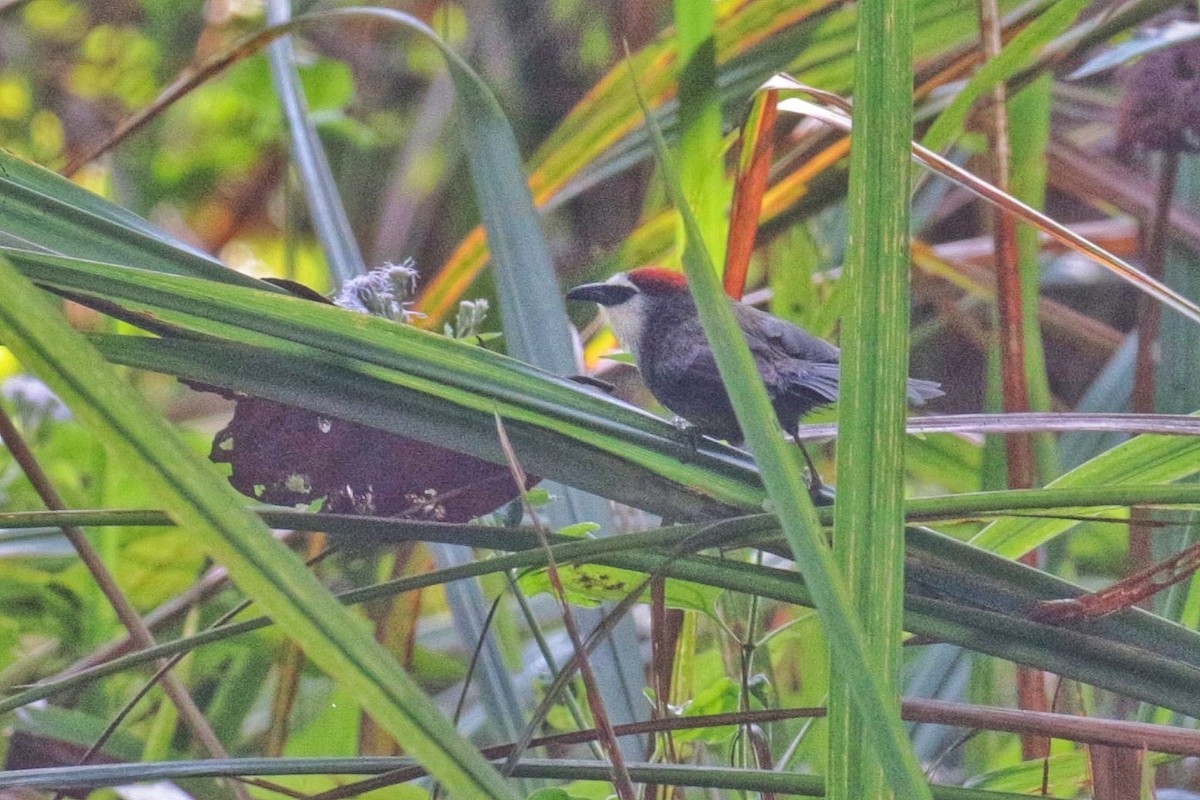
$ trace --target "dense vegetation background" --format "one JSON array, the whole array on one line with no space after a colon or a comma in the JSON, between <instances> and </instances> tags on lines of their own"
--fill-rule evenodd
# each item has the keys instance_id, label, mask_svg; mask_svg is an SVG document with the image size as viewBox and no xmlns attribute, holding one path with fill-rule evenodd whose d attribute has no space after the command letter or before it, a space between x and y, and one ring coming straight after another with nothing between
<instances>
[{"instance_id":1,"label":"dense vegetation background","mask_svg":"<svg viewBox=\"0 0 1200 800\"><path fill-rule=\"evenodd\" d=\"M947 797L1190 797L1199 792L1200 589L1193 586L1198 424L1198 307L1200 72L1194 7L1165 0L853 3L824 0L423 2L357 11L342 3L13 0L0 8L0 282L0 439L0 573L1 797L156 781L153 796L430 797L429 771L456 797L641 797L876 796L875 768L903 795L913 775ZM586 371L613 383L617 398L661 413L587 307L565 309L563 288L645 264L723 271L727 289L848 348L857 398L885 396L909 351L911 375L941 381L946 394L914 419L931 432L904 438L880 410L826 409L808 423L853 422L867 454L814 427L809 448L843 506L814 510L798 489L798 456L693 443L667 422L565 378ZM922 168L903 169L908 134L1108 251L1092 258ZM856 131L892 155L883 168L852 166L846 133L775 100L813 96L766 80L778 73L854 101ZM375 292L408 327L297 298L257 278L288 278L330 296L370 268L412 262ZM829 529L850 562L904 538L908 527L907 585L882 588L888 559L839 572L815 549ZM517 776L501 781L473 747L525 740ZM602 629L581 676L554 686L584 632ZM510 467L547 479L515 503ZM1066 608L1039 604L1120 583L1120 590ZM226 485L232 468L242 490L297 511L253 504ZM877 317L909 331L908 340L872 333ZM640 102L666 134L671 156L657 147ZM913 241L874 241L870 232L909 228ZM855 72L858 35L879 58ZM290 39L256 35L295 15ZM148 683L165 658L186 654L163 681ZM379 785L353 783L364 774L401 769ZM651 721L616 740L600 710L617 726ZM908 736L893 718L899 693Z\"/></svg>"}]
</instances>

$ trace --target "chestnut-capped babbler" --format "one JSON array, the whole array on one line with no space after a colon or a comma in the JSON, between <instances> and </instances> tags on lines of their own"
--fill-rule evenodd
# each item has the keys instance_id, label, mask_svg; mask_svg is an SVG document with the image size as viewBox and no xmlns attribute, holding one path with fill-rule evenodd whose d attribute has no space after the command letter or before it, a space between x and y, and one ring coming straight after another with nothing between
<instances>
[{"instance_id":1,"label":"chestnut-capped babbler","mask_svg":"<svg viewBox=\"0 0 1200 800\"><path fill-rule=\"evenodd\" d=\"M685 277L677 272L649 266L613 275L608 281L577 286L567 293L567 299L596 302L621 343L632 352L649 390L666 408L688 421L704 434L738 444L743 437L703 330ZM731 301L782 428L795 434L800 418L815 408L835 402L839 391L839 349L796 326L746 304ZM915 405L943 394L936 382L909 379L908 397Z\"/></svg>"}]
</instances>

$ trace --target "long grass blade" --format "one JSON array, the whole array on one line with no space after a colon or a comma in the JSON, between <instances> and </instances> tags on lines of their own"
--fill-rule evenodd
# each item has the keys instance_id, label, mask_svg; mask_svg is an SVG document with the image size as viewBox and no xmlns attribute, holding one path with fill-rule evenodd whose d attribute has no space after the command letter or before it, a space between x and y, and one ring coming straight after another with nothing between
<instances>
[{"instance_id":1,"label":"long grass blade","mask_svg":"<svg viewBox=\"0 0 1200 800\"><path fill-rule=\"evenodd\" d=\"M172 761L143 765L115 765L11 771L0 773L0 779L10 786L23 789L94 788L152 781L166 781L200 777L226 777L268 775L363 775L411 769L415 766L413 759L405 757L375 757L371 758L294 758L283 769L276 759L249 758L197 761ZM821 777L762 769L716 768L710 765L695 766L689 765L637 763L629 769L635 781L660 785L693 786L702 789L768 793L786 796L822 796L824 781ZM609 767L604 762L567 759L523 759L513 772L518 777L549 778L565 781L604 781ZM938 800L1027 800L1029 795L946 786L936 788L932 796ZM421 777L421 770L413 769L411 779Z\"/></svg>"},{"instance_id":2,"label":"long grass blade","mask_svg":"<svg viewBox=\"0 0 1200 800\"><path fill-rule=\"evenodd\" d=\"M140 217L52 172L0 150L0 194L5 200L5 213L0 229L0 247L138 265L153 265L158 271L202 277L211 280L275 291L281 291L268 284L232 270L210 256L156 228Z\"/></svg>"},{"instance_id":3,"label":"long grass blade","mask_svg":"<svg viewBox=\"0 0 1200 800\"><path fill-rule=\"evenodd\" d=\"M906 599L906 629L1005 659L1018 655L1025 663L1195 716L1200 705L1200 635L1136 609L1091 622L1086 630L1038 624L1024 617L1025 610L1044 600L1083 595L1083 588L922 528L910 527L906 532L909 554L908 573L912 590ZM705 556L680 556L679 548L696 549L715 543L776 547L779 525L765 514L708 526L680 526L588 541L556 539L555 556L563 563L592 563L716 587L805 606L812 605L811 595L793 571ZM338 596L342 603L358 603L497 571L545 566L546 558L531 531L468 525L448 525L274 511L262 515L273 525L312 529L317 518L330 534L382 540L397 535L423 541L515 551L510 555L353 590ZM246 621L163 644L27 690L0 701L0 711L9 710L159 657L177 654L207 643L267 626L268 619ZM1159 487L1144 487L1121 496L1126 500L1195 500L1195 494L1164 495ZM1075 491L1039 498L1044 503L1104 503L1096 491ZM977 503L995 508L1011 501L1001 498L981 499Z\"/></svg>"},{"instance_id":4,"label":"long grass blade","mask_svg":"<svg viewBox=\"0 0 1200 800\"><path fill-rule=\"evenodd\" d=\"M1008 79L1030 60L1030 56L1064 32L1091 0L1068 0L1051 4L1026 27L1015 35L1004 47L998 56L990 59L979 69L930 126L920 144L932 151L941 151L962 131L968 114L979 98L992 87Z\"/></svg>"},{"instance_id":5,"label":"long grass blade","mask_svg":"<svg viewBox=\"0 0 1200 800\"><path fill-rule=\"evenodd\" d=\"M336 286L367 271L318 134L307 111L307 103L294 63L294 46L289 35L273 41L268 49L272 77L283 108L291 139L291 153L297 167L308 204L310 217L329 264ZM273 25L286 23L291 15L291 0L267 0L267 22Z\"/></svg>"},{"instance_id":6,"label":"long grass blade","mask_svg":"<svg viewBox=\"0 0 1200 800\"><path fill-rule=\"evenodd\" d=\"M679 159L681 185L691 204L707 246L715 262L723 265L726 241L729 187L725 177L721 124L722 116L716 81L716 13L714 4L675 0L674 7L678 56L681 67L678 74L680 123Z\"/></svg>"},{"instance_id":7,"label":"long grass blade","mask_svg":"<svg viewBox=\"0 0 1200 800\"><path fill-rule=\"evenodd\" d=\"M1192 438L1168 437L1147 434L1134 438L1066 473L1047 486L1052 489L1095 486L1114 486L1127 483L1150 483L1175 481L1195 474L1200 467L1200 442ZM1074 527L1077 523L1068 520L1036 519L999 520L980 531L971 541L977 546L1010 557L1020 556Z\"/></svg>"},{"instance_id":8,"label":"long grass blade","mask_svg":"<svg viewBox=\"0 0 1200 800\"><path fill-rule=\"evenodd\" d=\"M859 6L854 94L857 125L851 140L846 253L842 289L848 299L842 327L838 415L840 434L837 441L838 493L834 516L833 555L853 597L853 608L872 659L865 665L893 708L898 708L904 574L904 457L910 297L909 231L910 160L907 156L912 134L912 6L905 0L864 0ZM879 709L866 709L856 702L861 677L843 668L835 656L830 666L828 788L830 800L887 796L889 785L897 798L910 796L896 784L897 764L889 764L865 732L875 726Z\"/></svg>"}]
</instances>

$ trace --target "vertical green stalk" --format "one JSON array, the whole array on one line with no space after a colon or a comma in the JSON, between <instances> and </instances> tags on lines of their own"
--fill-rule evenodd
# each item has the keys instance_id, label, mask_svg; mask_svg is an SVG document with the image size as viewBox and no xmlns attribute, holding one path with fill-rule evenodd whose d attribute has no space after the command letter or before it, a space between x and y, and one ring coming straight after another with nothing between
<instances>
[{"instance_id":1,"label":"vertical green stalk","mask_svg":"<svg viewBox=\"0 0 1200 800\"><path fill-rule=\"evenodd\" d=\"M710 0L675 0L674 8L679 54L679 87L681 138L679 151L680 177L684 192L698 222L707 249L715 264L724 265L726 245L728 188L725 178L722 154L721 109L716 83L715 4ZM681 228L678 239L682 252L684 237Z\"/></svg>"},{"instance_id":2,"label":"vertical green stalk","mask_svg":"<svg viewBox=\"0 0 1200 800\"><path fill-rule=\"evenodd\" d=\"M849 196L849 234L844 276L849 305L843 328L842 374L837 455L839 479L834 529L834 554L850 589L873 661L869 666L891 700L898 703L903 572L904 516L903 456L909 325L909 257L908 242L912 108L912 9L907 0L863 0L859 4ZM830 737L827 796L835 800L884 797L889 794L881 766L869 741L869 728L877 724L854 710L854 695L862 689L850 681L837 661L832 662L829 713Z\"/></svg>"},{"instance_id":3,"label":"vertical green stalk","mask_svg":"<svg viewBox=\"0 0 1200 800\"><path fill-rule=\"evenodd\" d=\"M1010 193L1033 208L1043 208L1046 184L1046 148L1049 140L1050 126L1051 75L1045 75L1011 97L1008 105L1011 158ZM1035 311L1038 307L1040 279L1039 255L1041 246L1038 231L1028 225L1020 225L1017 232L1017 245L1019 253L1023 304L1028 311L1024 318L1024 348L1030 407L1032 411L1051 411L1051 398L1042 342L1040 321ZM1043 484L1057 477L1061 471L1053 435L1036 433L1033 440L1035 464L1039 483Z\"/></svg>"}]
</instances>

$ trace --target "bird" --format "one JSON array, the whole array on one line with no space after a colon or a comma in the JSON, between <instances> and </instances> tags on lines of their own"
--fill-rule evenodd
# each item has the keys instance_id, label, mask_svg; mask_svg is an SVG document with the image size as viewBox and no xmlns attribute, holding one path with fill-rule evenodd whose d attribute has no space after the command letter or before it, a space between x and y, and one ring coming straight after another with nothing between
<instances>
[{"instance_id":1,"label":"bird","mask_svg":"<svg viewBox=\"0 0 1200 800\"><path fill-rule=\"evenodd\" d=\"M606 281L575 286L565 295L569 300L594 302L621 343L631 352L649 391L662 405L705 435L739 445L744 439L701 323L684 274L659 267L643 267L615 274ZM836 401L839 394L839 349L798 326L743 303L731 300L736 320L743 331L781 427L795 437L800 420L811 411ZM937 382L909 379L908 399L918 405L943 394Z\"/></svg>"}]
</instances>

